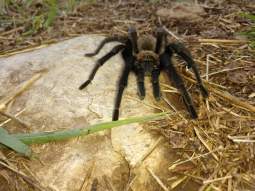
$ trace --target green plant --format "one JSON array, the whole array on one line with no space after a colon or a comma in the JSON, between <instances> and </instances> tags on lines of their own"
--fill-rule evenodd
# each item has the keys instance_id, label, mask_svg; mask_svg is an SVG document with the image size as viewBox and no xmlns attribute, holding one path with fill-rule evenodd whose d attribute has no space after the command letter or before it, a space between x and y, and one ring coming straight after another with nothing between
<instances>
[{"instance_id":1,"label":"green plant","mask_svg":"<svg viewBox=\"0 0 255 191\"><path fill-rule=\"evenodd\" d=\"M241 16L245 18L250 20L253 24L249 30L242 32L241 33L241 34L246 36L250 41L250 46L253 48L255 48L255 15L247 13L241 13Z\"/></svg>"},{"instance_id":2,"label":"green plant","mask_svg":"<svg viewBox=\"0 0 255 191\"><path fill-rule=\"evenodd\" d=\"M58 8L57 7L57 1L55 0L46 0L46 2L48 6L49 12L48 10L47 17L47 18L44 24L44 27L47 28L50 26L51 26L57 15Z\"/></svg>"},{"instance_id":3,"label":"green plant","mask_svg":"<svg viewBox=\"0 0 255 191\"><path fill-rule=\"evenodd\" d=\"M89 135L90 134L107 129L111 129L111 128L123 125L134 123L144 122L157 119L164 117L167 113L160 113L152 115L141 117L134 117L121 120L102 123L88 126L89 127L80 128L76 128L58 131L46 132L29 133L15 134L8 134L8 133L5 129L1 128L0 129L0 146L3 145L6 147L10 148L23 155L30 157L32 153L30 149L27 145L34 144L39 144L46 143L54 141L59 141L81 136Z\"/></svg>"}]
</instances>

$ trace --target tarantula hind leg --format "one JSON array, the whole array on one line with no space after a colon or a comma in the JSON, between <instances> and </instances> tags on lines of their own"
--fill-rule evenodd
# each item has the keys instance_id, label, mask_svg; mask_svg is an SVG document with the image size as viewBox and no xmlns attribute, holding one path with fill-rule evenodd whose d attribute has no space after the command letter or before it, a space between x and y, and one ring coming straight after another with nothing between
<instances>
[{"instance_id":1,"label":"tarantula hind leg","mask_svg":"<svg viewBox=\"0 0 255 191\"><path fill-rule=\"evenodd\" d=\"M206 98L210 95L209 94L207 90L204 86L199 73L199 69L197 65L194 61L189 50L181 43L172 43L168 45L167 49L173 49L187 64L188 68L192 68L193 71L195 75L195 77L197 81L198 88L199 88L201 93L204 98Z\"/></svg>"},{"instance_id":2,"label":"tarantula hind leg","mask_svg":"<svg viewBox=\"0 0 255 191\"><path fill-rule=\"evenodd\" d=\"M171 61L171 55L166 49L165 53L162 54L160 60L160 62L167 74L169 78L174 84L181 94L182 97L184 101L184 103L187 109L190 114L191 118L196 119L198 116L196 111L192 100L187 90L181 77L177 72L174 66Z\"/></svg>"},{"instance_id":3,"label":"tarantula hind leg","mask_svg":"<svg viewBox=\"0 0 255 191\"><path fill-rule=\"evenodd\" d=\"M126 46L123 45L118 45L116 46L108 53L99 59L98 58L97 62L89 76L89 79L82 84L79 88L80 90L84 89L87 85L89 85L94 78L98 70L105 62L118 53Z\"/></svg>"}]
</instances>

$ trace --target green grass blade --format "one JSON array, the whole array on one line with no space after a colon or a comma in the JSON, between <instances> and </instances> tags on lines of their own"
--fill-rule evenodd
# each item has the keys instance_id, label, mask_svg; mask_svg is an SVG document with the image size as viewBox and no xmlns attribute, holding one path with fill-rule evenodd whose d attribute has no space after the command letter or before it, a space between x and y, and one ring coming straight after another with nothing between
<instances>
[{"instance_id":1,"label":"green grass blade","mask_svg":"<svg viewBox=\"0 0 255 191\"><path fill-rule=\"evenodd\" d=\"M251 20L255 22L255 15L254 14L246 13L243 13L239 14L243 17L244 17Z\"/></svg>"},{"instance_id":2,"label":"green grass blade","mask_svg":"<svg viewBox=\"0 0 255 191\"><path fill-rule=\"evenodd\" d=\"M47 28L50 27L54 21L57 15L58 8L57 7L57 1L55 0L48 0L49 7L49 11L47 15L47 20L46 20L44 25L46 29Z\"/></svg>"},{"instance_id":3,"label":"green grass blade","mask_svg":"<svg viewBox=\"0 0 255 191\"><path fill-rule=\"evenodd\" d=\"M0 143L5 146L12 149L17 152L28 157L30 157L32 153L31 149L25 144L17 138L15 136L8 134L8 133L5 129L1 128L0 129Z\"/></svg>"},{"instance_id":4,"label":"green grass blade","mask_svg":"<svg viewBox=\"0 0 255 191\"><path fill-rule=\"evenodd\" d=\"M160 114L149 115L151 116L139 117L135 117L121 120L117 121L105 122L106 123L97 124L82 128L78 128L59 131L35 133L23 134L14 134L13 136L21 141L26 144L30 144L47 143L53 141L57 141L64 140L75 137L80 136L82 136L90 134L107 129L111 129L111 128L123 125L131 124L132 123L145 122L147 121L161 118L167 114L168 113L158 113Z\"/></svg>"}]
</instances>

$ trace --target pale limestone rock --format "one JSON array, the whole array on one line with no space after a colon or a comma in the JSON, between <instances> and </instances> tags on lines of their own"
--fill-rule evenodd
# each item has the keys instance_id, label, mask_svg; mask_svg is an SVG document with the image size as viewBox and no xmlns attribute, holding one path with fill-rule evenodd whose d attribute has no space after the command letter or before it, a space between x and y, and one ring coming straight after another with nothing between
<instances>
[{"instance_id":1,"label":"pale limestone rock","mask_svg":"<svg viewBox=\"0 0 255 191\"><path fill-rule=\"evenodd\" d=\"M97 74L92 84L82 91L78 90L79 85L86 80L97 58L108 52L113 45L107 45L98 56L91 58L84 57L84 53L93 51L103 38L95 35L88 35L57 43L41 49L15 55L5 58L0 58L0 95L4 96L15 87L30 78L35 73L43 69L49 70L31 88L18 97L9 108L9 112L15 113L25 108L25 112L21 114L20 118L29 125L29 130L20 129L20 132L52 131L52 130L72 128L111 120L117 80L123 63L120 56L115 56L102 67ZM29 167L39 181L45 186L54 190L63 191L90 190L91 183L96 177L99 182L98 191L109 190L103 180L104 175L110 180L116 191L123 191L128 183L130 173L129 169L135 166L159 137L144 130L141 125L136 124L121 127L91 135L66 141L41 145L36 145L32 147L40 159L29 162ZM158 190L158 186L145 169L146 165L157 173L159 177L164 178L167 166L159 166L167 163L166 158L170 160L167 147L160 144L138 168L131 170L132 177L137 176L131 186L134 191L149 190ZM121 110L121 118L132 116L142 116L153 112L153 109L130 97L137 98L136 81L132 74L129 79L129 84L122 101ZM149 89L148 95L145 101L149 102L151 95ZM85 182L86 176L89 180L87 187Z\"/></svg>"}]
</instances>

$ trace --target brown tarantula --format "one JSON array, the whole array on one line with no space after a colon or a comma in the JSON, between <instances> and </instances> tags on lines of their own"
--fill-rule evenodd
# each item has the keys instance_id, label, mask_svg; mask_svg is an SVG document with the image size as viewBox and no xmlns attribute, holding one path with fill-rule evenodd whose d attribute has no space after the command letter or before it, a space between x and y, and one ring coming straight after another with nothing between
<instances>
[{"instance_id":1,"label":"brown tarantula","mask_svg":"<svg viewBox=\"0 0 255 191\"><path fill-rule=\"evenodd\" d=\"M103 47L106 43L118 41L122 44L117 45L108 53L99 59L98 60L90 75L88 80L82 84L79 88L81 90L90 84L99 68L109 59L121 51L122 57L124 61L124 66L118 85L118 90L113 113L112 120L118 120L119 116L119 109L124 89L127 87L129 72L134 72L137 78L138 90L139 97L142 99L145 97L144 76L151 76L151 80L153 89L153 94L156 100L159 100L161 96L159 82L159 76L161 71L164 70L167 74L169 78L180 92L184 101L186 107L192 118L197 118L197 114L194 105L181 77L177 72L171 60L174 53L175 53L185 60L188 68L192 68L194 73L200 90L204 98L208 97L208 93L202 82L197 65L195 64L189 51L180 43L167 43L167 34L163 27L157 28L156 34L156 38L149 36L145 36L138 39L136 29L133 27L129 27L128 34L126 37L120 36L105 38L100 44L94 53L85 54L85 56L91 57L97 54Z\"/></svg>"}]
</instances>

